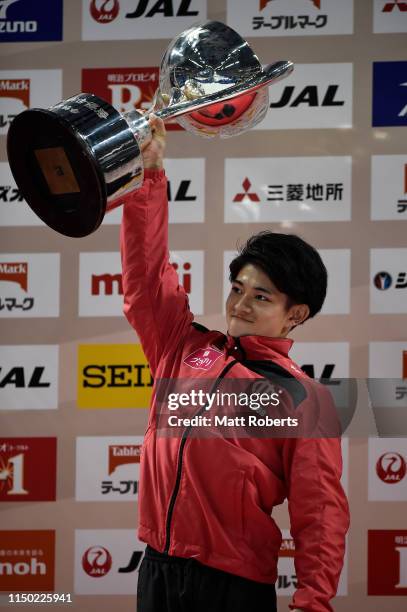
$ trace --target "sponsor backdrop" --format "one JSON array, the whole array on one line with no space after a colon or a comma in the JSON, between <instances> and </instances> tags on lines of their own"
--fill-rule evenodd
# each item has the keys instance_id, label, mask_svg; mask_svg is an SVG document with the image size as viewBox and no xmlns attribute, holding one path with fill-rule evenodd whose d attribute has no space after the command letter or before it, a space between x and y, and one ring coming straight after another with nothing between
<instances>
[{"instance_id":1,"label":"sponsor backdrop","mask_svg":"<svg viewBox=\"0 0 407 612\"><path fill-rule=\"evenodd\" d=\"M225 330L223 303L228 291L228 265L237 248L251 234L266 228L299 234L317 247L329 271L328 297L321 315L295 331L292 357L311 376L329 378L367 378L385 420L405 417L407 390L407 66L406 55L407 3L399 0L71 0L0 0L0 330L0 604L7 605L9 592L33 591L71 594L73 610L108 612L114 605L124 612L135 611L138 570L145 546L136 535L140 453L147 421L152 382L148 364L137 338L122 315L122 284L119 249L120 207L111 213L94 236L71 240L48 230L24 203L7 164L6 135L13 117L28 107L46 107L81 91L93 92L123 111L149 107L158 83L160 60L171 38L195 22L209 18L227 22L247 38L264 64L285 58L296 62L292 76L270 87L270 112L257 128L232 140L210 141L189 134L174 122L168 125L167 162L171 261L189 296L192 309L205 326ZM378 437L361 430L359 436L343 439L343 483L349 497L353 520L335 610L400 612L407 607L407 439L393 430L392 437ZM283 534L278 577L279 610L285 610L297 582L286 502L274 512ZM370 410L369 403L361 401L357 410ZM61 599L54 609L66 609Z\"/></svg>"}]
</instances>

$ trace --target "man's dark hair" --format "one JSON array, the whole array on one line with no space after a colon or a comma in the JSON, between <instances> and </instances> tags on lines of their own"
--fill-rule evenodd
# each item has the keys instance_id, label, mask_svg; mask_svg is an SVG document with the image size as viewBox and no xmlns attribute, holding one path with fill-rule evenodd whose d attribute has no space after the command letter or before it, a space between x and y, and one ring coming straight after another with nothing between
<instances>
[{"instance_id":1,"label":"man's dark hair","mask_svg":"<svg viewBox=\"0 0 407 612\"><path fill-rule=\"evenodd\" d=\"M327 292L327 270L317 250L297 236L292 234L275 233L270 231L263 231L249 238L244 246L239 249L239 254L230 264L230 281L234 281L243 267L247 264L256 265L264 271L279 291L288 296L288 307L294 304L307 304L310 310L309 318L315 316L321 309Z\"/></svg>"}]
</instances>

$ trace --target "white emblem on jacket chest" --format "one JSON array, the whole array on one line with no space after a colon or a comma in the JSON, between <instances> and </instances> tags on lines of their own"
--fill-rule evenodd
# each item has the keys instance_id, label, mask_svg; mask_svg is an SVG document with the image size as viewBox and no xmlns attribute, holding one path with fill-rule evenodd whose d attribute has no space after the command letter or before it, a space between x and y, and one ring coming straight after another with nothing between
<instances>
[{"instance_id":1,"label":"white emblem on jacket chest","mask_svg":"<svg viewBox=\"0 0 407 612\"><path fill-rule=\"evenodd\" d=\"M211 368L217 359L222 356L222 352L218 350L211 347L201 348L196 350L187 356L183 361L183 363L194 369L207 370Z\"/></svg>"}]
</instances>

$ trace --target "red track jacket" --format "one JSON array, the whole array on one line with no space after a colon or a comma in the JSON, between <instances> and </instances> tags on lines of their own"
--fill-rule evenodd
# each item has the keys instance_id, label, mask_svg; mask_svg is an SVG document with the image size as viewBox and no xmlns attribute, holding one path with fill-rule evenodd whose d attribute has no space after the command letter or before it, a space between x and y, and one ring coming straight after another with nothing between
<instances>
[{"instance_id":1,"label":"red track jacket","mask_svg":"<svg viewBox=\"0 0 407 612\"><path fill-rule=\"evenodd\" d=\"M288 498L292 534L295 544L295 565L298 583L291 607L311 612L332 611L329 600L335 595L344 557L345 537L349 524L348 504L340 482L342 463L339 438L230 438L219 436L211 438L157 436L155 414L157 402L154 394L141 459L138 537L157 550L182 557L192 557L204 564L260 582L273 583L277 580L277 562L282 535L271 515L274 507ZM261 378L267 369L290 377L302 387L310 380L287 355L293 340L247 335L237 340L216 331L210 331L193 323L187 296L168 260L168 207L166 195L167 182L163 170L146 170L143 186L126 197L121 232L121 244L125 316L138 334L155 379L206 378ZM307 399L299 407L307 406Z\"/></svg>"}]
</instances>

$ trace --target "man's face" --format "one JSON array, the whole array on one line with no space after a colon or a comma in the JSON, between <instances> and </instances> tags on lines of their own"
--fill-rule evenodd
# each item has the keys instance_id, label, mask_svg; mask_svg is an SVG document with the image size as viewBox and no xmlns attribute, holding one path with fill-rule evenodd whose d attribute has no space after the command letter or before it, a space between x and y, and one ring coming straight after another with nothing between
<instances>
[{"instance_id":1,"label":"man's face","mask_svg":"<svg viewBox=\"0 0 407 612\"><path fill-rule=\"evenodd\" d=\"M293 325L293 317L296 306L287 309L288 297L277 289L268 276L259 268L252 264L246 264L240 271L231 285L231 289L226 304L226 315L229 334L234 337L250 335L257 335L271 337L285 337Z\"/></svg>"}]
</instances>

